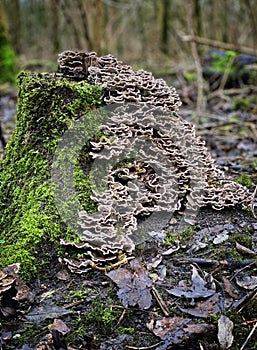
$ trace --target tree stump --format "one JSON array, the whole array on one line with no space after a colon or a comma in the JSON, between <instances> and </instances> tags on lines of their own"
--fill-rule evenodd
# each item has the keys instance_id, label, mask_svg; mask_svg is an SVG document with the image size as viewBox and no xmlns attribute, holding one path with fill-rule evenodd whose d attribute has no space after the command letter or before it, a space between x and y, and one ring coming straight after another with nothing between
<instances>
[{"instance_id":1,"label":"tree stump","mask_svg":"<svg viewBox=\"0 0 257 350\"><path fill-rule=\"evenodd\" d=\"M17 126L6 149L4 158L0 165L0 234L1 268L11 263L20 262L22 267L21 275L28 280L48 264L51 252L56 252L51 256L56 258L60 239L70 239L73 234L62 221L56 208L50 182L50 169L57 144L68 127L72 123L80 116L88 111L101 105L102 89L98 86L92 86L84 81L78 82L71 82L64 78L59 78L53 74L37 74L21 73L18 78L18 101ZM82 183L80 183L81 189L85 190Z\"/></svg>"}]
</instances>

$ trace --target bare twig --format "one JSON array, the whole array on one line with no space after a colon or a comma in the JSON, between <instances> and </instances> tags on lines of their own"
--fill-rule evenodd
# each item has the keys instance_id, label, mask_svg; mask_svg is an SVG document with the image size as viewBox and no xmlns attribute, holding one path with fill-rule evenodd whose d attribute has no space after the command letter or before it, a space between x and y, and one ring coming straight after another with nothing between
<instances>
[{"instance_id":1,"label":"bare twig","mask_svg":"<svg viewBox=\"0 0 257 350\"><path fill-rule=\"evenodd\" d=\"M119 261L113 264L111 264L105 267L103 267L96 265L92 260L91 263L91 267L95 269L100 271L107 272L107 271L128 263L128 261L132 260L136 257L132 256L130 257L126 257Z\"/></svg>"},{"instance_id":2,"label":"bare twig","mask_svg":"<svg viewBox=\"0 0 257 350\"><path fill-rule=\"evenodd\" d=\"M159 344L160 346L160 342L157 343L150 346L144 347L140 347L128 346L127 344L126 348L130 349L139 350L145 350L152 349L158 346Z\"/></svg>"},{"instance_id":3,"label":"bare twig","mask_svg":"<svg viewBox=\"0 0 257 350\"><path fill-rule=\"evenodd\" d=\"M124 318L125 314L126 314L127 308L124 308L122 313L121 316L120 316L118 321L115 327L118 327L121 323Z\"/></svg>"},{"instance_id":4,"label":"bare twig","mask_svg":"<svg viewBox=\"0 0 257 350\"><path fill-rule=\"evenodd\" d=\"M73 302L64 306L65 309L68 309L74 306L76 306L83 303L85 300L83 299L80 300L75 302Z\"/></svg>"},{"instance_id":5,"label":"bare twig","mask_svg":"<svg viewBox=\"0 0 257 350\"><path fill-rule=\"evenodd\" d=\"M255 331L257 327L257 322L256 322L249 334L244 343L240 349L241 350L243 350L249 341Z\"/></svg>"},{"instance_id":6,"label":"bare twig","mask_svg":"<svg viewBox=\"0 0 257 350\"><path fill-rule=\"evenodd\" d=\"M160 295L158 291L155 287L156 286L152 286L152 288L153 294L159 305L163 312L165 316L169 316L169 312L168 308Z\"/></svg>"}]
</instances>

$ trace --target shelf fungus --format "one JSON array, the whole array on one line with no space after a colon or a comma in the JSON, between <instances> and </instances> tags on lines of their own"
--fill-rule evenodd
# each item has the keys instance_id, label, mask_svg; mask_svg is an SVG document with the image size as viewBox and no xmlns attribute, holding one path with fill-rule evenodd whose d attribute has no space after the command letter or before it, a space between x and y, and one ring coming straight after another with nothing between
<instances>
[{"instance_id":1,"label":"shelf fungus","mask_svg":"<svg viewBox=\"0 0 257 350\"><path fill-rule=\"evenodd\" d=\"M97 203L98 211L92 215L83 210L78 214L82 231L79 242L61 242L65 245L71 245L79 248L86 258L78 261L65 259L72 271L81 272L87 269L91 263L101 264L116 262L119 252L132 253L136 244L145 240L168 227L171 219L177 211L183 212L182 221L191 225L200 207L209 206L216 210L240 205L244 208L250 207L252 196L246 188L228 178L222 171L217 168L207 149L203 140L196 136L194 126L180 117L177 113L181 102L174 88L170 87L161 79L155 79L152 74L144 71L135 71L129 66L124 64L111 55L99 57L94 53L67 51L58 56L59 72L68 78L73 80L84 79L90 83L100 85L104 90L103 98L105 118L99 127L102 136L91 142L90 154L91 158L92 199Z\"/></svg>"}]
</instances>

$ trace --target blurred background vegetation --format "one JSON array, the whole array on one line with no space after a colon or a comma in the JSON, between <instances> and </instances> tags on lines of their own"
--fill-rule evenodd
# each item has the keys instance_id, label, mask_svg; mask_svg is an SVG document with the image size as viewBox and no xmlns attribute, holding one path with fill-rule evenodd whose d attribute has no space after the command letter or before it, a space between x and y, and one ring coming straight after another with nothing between
<instances>
[{"instance_id":1,"label":"blurred background vegetation","mask_svg":"<svg viewBox=\"0 0 257 350\"><path fill-rule=\"evenodd\" d=\"M105 0L0 0L0 69L1 73L0 82L7 81L13 81L13 74L17 69L42 68L46 70L56 69L56 55L63 50L72 49L95 51L100 55L111 53L137 68L156 70L171 70L193 64L195 59L191 41L184 41L186 34L230 44L234 50L243 51L242 46L250 49L253 53L257 52L257 15L256 0ZM197 45L198 55L203 56L209 46Z\"/></svg>"}]
</instances>

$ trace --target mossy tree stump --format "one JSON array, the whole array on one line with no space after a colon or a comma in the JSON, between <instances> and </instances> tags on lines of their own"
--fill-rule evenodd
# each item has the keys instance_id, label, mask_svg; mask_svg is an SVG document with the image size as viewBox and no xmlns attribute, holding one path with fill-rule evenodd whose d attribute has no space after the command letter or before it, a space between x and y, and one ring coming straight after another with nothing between
<instances>
[{"instance_id":1,"label":"mossy tree stump","mask_svg":"<svg viewBox=\"0 0 257 350\"><path fill-rule=\"evenodd\" d=\"M102 87L90 85L84 81L74 82L48 74L35 74L21 73L18 78L18 85L19 89L18 98L17 126L7 147L4 158L0 165L0 210L1 214L0 221L0 268L12 263L21 263L22 268L21 275L28 280L40 271L49 263L50 256L56 256L60 239L67 239L72 233L62 221L56 208L50 182L50 173L52 161L56 148L64 133L75 120L101 104ZM56 253L49 254L52 248Z\"/></svg>"}]
</instances>

